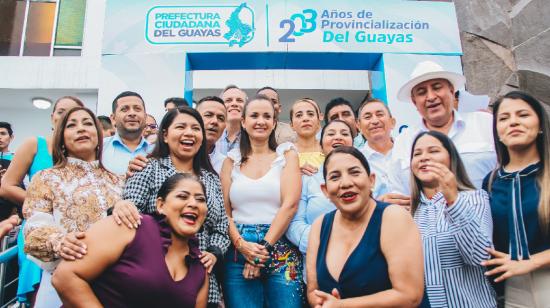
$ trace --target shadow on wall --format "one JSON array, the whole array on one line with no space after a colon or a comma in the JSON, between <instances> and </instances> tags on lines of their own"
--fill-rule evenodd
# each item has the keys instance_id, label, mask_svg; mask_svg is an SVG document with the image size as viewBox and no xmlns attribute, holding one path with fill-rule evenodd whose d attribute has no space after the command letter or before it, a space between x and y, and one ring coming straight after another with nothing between
<instances>
[{"instance_id":1,"label":"shadow on wall","mask_svg":"<svg viewBox=\"0 0 550 308\"><path fill-rule=\"evenodd\" d=\"M540 100L546 104L547 111L550 111L550 76L535 72L531 71L524 71L520 70L518 72L520 89L529 93Z\"/></svg>"}]
</instances>

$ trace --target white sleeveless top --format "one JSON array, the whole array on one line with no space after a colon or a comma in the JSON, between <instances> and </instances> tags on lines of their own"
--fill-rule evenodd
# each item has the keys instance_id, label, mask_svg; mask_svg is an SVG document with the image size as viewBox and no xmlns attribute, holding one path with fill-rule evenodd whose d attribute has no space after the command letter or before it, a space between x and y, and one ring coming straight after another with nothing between
<instances>
[{"instance_id":1,"label":"white sleeveless top","mask_svg":"<svg viewBox=\"0 0 550 308\"><path fill-rule=\"evenodd\" d=\"M241 155L239 149L233 149L226 155L233 160L233 169L231 175L232 182L229 193L229 197L232 205L232 213L235 223L242 224L271 224L281 205L281 194L280 187L282 170L286 162L284 155L288 150L293 150L297 151L296 147L290 142L286 142L279 145L276 150L277 157L273 161L269 170L265 175L258 179L252 179L241 173L240 168Z\"/></svg>"}]
</instances>

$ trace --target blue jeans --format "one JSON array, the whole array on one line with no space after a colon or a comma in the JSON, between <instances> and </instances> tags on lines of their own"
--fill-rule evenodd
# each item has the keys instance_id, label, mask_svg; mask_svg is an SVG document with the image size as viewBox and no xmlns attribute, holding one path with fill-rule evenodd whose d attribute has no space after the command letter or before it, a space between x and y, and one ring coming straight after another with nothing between
<instances>
[{"instance_id":1,"label":"blue jeans","mask_svg":"<svg viewBox=\"0 0 550 308\"><path fill-rule=\"evenodd\" d=\"M302 257L298 249L285 238L281 238L274 246L274 251L271 256L271 260L266 263L266 267L262 271L260 278L249 280L243 278L243 272L245 261L244 256L237 251L232 245L226 254L225 261L224 294L226 308L281 307L289 308L302 307L304 299L304 286L302 276ZM269 229L269 225L247 225L237 224L238 231L245 241L258 243L262 240Z\"/></svg>"}]
</instances>

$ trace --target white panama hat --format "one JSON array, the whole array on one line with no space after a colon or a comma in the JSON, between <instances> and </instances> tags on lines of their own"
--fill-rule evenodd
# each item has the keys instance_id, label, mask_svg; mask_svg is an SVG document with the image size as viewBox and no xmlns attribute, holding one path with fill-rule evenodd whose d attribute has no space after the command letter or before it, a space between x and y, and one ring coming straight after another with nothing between
<instances>
[{"instance_id":1,"label":"white panama hat","mask_svg":"<svg viewBox=\"0 0 550 308\"><path fill-rule=\"evenodd\" d=\"M411 74L409 81L404 84L398 91L397 98L402 101L411 102L411 90L417 85L425 81L433 79L446 79L450 81L453 86L455 91L463 87L465 83L465 78L463 75L444 70L442 66L432 61L424 61L417 64L417 65Z\"/></svg>"}]
</instances>

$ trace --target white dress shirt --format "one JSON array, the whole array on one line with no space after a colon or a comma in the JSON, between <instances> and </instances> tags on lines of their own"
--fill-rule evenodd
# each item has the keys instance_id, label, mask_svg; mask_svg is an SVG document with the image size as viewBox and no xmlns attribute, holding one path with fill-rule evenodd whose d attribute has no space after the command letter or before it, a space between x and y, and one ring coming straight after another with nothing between
<instances>
[{"instance_id":1,"label":"white dress shirt","mask_svg":"<svg viewBox=\"0 0 550 308\"><path fill-rule=\"evenodd\" d=\"M373 192L373 197L377 198L389 192L389 182L388 171L391 165L392 155L393 148L385 155L381 153L376 151L369 146L368 141L359 149L368 161L371 172L375 174L375 184Z\"/></svg>"},{"instance_id":2,"label":"white dress shirt","mask_svg":"<svg viewBox=\"0 0 550 308\"><path fill-rule=\"evenodd\" d=\"M453 123L448 135L456 147L459 153L465 168L472 182L477 189L481 188L484 177L495 168L497 161L493 140L492 127L493 118L491 114L484 112L461 113L454 111L454 118ZM398 193L406 195L410 195L410 189L409 185L410 177L410 159L412 143L417 135L422 132L429 130L422 121L421 123L402 132L396 139L394 145L391 166L389 173L390 192Z\"/></svg>"}]
</instances>

